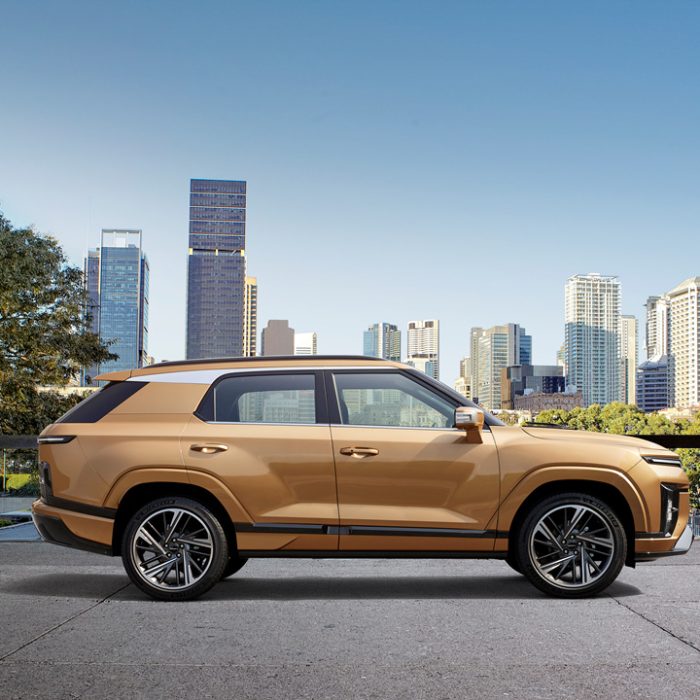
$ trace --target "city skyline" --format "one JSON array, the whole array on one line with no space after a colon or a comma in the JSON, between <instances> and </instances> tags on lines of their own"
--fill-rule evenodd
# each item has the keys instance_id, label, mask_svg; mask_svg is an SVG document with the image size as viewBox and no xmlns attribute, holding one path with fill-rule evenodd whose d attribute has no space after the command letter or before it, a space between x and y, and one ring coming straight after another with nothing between
<instances>
[{"instance_id":1,"label":"city skyline","mask_svg":"<svg viewBox=\"0 0 700 700\"><path fill-rule=\"evenodd\" d=\"M0 209L17 226L30 224L58 238L77 267L104 225L143 229L152 267L150 353L160 360L185 357L188 182L191 177L247 179L251 235L247 250L260 285L258 315L261 327L270 318L292 318L296 328L317 330L324 353L356 353L358 330L384 318L404 329L413 318L440 318L442 379L449 383L468 348L469 329L516 318L536 340L533 363L551 364L562 337L561 283L566 276L598 269L619 278L625 290L620 313L641 317L647 296L697 274L699 203L696 194L700 100L694 87L700 62L695 33L700 7L686 4L681 12L649 3L636 6L633 27L625 10L613 6L600 10L566 4L543 7L449 4L433 16L407 2L399 16L388 6L359 7L219 5L215 22L201 23L202 9L188 5L168 14L143 4L136 24L127 8L75 3L58 8L49 3L10 3L2 12L6 38L0 48L4 87L23 108L0 115L4 166L0 174ZM231 26L243 26L234 60L229 51ZM20 61L31 35L33 61ZM359 250L362 270L345 262ZM129 51L117 50L128 35Z\"/></svg>"}]
</instances>

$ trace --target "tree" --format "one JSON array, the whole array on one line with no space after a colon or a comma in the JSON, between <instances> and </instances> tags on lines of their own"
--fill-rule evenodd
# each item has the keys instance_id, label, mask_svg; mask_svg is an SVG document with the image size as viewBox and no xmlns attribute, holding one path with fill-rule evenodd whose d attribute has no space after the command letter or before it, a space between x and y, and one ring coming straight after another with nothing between
<instances>
[{"instance_id":1,"label":"tree","mask_svg":"<svg viewBox=\"0 0 700 700\"><path fill-rule=\"evenodd\" d=\"M73 400L60 398L48 392L39 393L36 387L64 385L78 374L82 367L116 358L94 333L88 330L89 318L85 315L86 300L81 269L69 265L60 246L54 238L36 233L31 229L15 229L0 212L0 248L3 254L0 270L0 418L0 431L7 433L39 432L45 425L58 417Z\"/></svg>"}]
</instances>

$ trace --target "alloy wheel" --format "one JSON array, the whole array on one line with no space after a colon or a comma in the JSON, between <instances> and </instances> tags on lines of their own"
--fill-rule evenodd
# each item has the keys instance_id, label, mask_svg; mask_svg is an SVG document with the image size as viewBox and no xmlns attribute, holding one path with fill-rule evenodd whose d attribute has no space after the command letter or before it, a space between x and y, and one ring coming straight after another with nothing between
<instances>
[{"instance_id":1,"label":"alloy wheel","mask_svg":"<svg viewBox=\"0 0 700 700\"><path fill-rule=\"evenodd\" d=\"M195 585L205 576L211 565L214 552L214 541L209 527L200 517L191 511L176 507L158 509L143 520L134 535L131 544L131 557L137 573L150 586L167 591L175 591L185 589Z\"/></svg>"},{"instance_id":2,"label":"alloy wheel","mask_svg":"<svg viewBox=\"0 0 700 700\"><path fill-rule=\"evenodd\" d=\"M551 585L572 590L593 586L604 576L615 560L616 546L612 523L602 512L584 504L575 503L553 507L542 515L531 530L528 543L531 564L537 574Z\"/></svg>"}]
</instances>

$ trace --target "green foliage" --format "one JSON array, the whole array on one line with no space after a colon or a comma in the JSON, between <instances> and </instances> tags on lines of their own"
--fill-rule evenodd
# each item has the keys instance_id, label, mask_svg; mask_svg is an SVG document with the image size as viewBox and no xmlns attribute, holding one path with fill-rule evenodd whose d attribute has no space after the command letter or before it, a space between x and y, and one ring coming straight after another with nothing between
<instances>
[{"instance_id":1,"label":"green foliage","mask_svg":"<svg viewBox=\"0 0 700 700\"><path fill-rule=\"evenodd\" d=\"M63 413L76 400L49 394L38 394L37 387L43 385L63 385L78 374L81 368L116 358L89 328L85 313L86 297L81 269L68 265L64 254L56 239L38 234L30 229L15 229L0 213L0 249L4 255L0 267L0 432L15 434L36 433Z\"/></svg>"},{"instance_id":2,"label":"green foliage","mask_svg":"<svg viewBox=\"0 0 700 700\"><path fill-rule=\"evenodd\" d=\"M660 414L648 414L641 411L635 406L618 403L611 403L603 407L595 404L585 408L575 408L570 411L554 410L543 411L537 415L536 422L568 426L575 429L619 434L640 435L700 435L700 412L696 413L692 419L672 420ZM700 508L700 449L678 449L677 452L690 479L691 504L696 508Z\"/></svg>"}]
</instances>

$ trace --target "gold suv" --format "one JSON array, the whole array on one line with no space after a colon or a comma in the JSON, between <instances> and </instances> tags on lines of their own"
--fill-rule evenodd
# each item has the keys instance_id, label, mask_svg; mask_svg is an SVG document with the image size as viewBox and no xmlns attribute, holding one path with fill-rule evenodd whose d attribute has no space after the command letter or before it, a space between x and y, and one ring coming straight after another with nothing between
<instances>
[{"instance_id":1,"label":"gold suv","mask_svg":"<svg viewBox=\"0 0 700 700\"><path fill-rule=\"evenodd\" d=\"M605 589L619 574L623 565L686 552L690 545L688 480L675 453L638 438L537 427L507 427L446 386L405 365L363 357L304 357L173 362L101 376L110 383L47 428L40 437L41 498L33 504L34 522L45 541L122 557L129 578L152 598L183 601L201 595L221 579L238 571L250 557L401 557L500 558L544 592L561 597L591 596Z\"/></svg>"}]
</instances>

